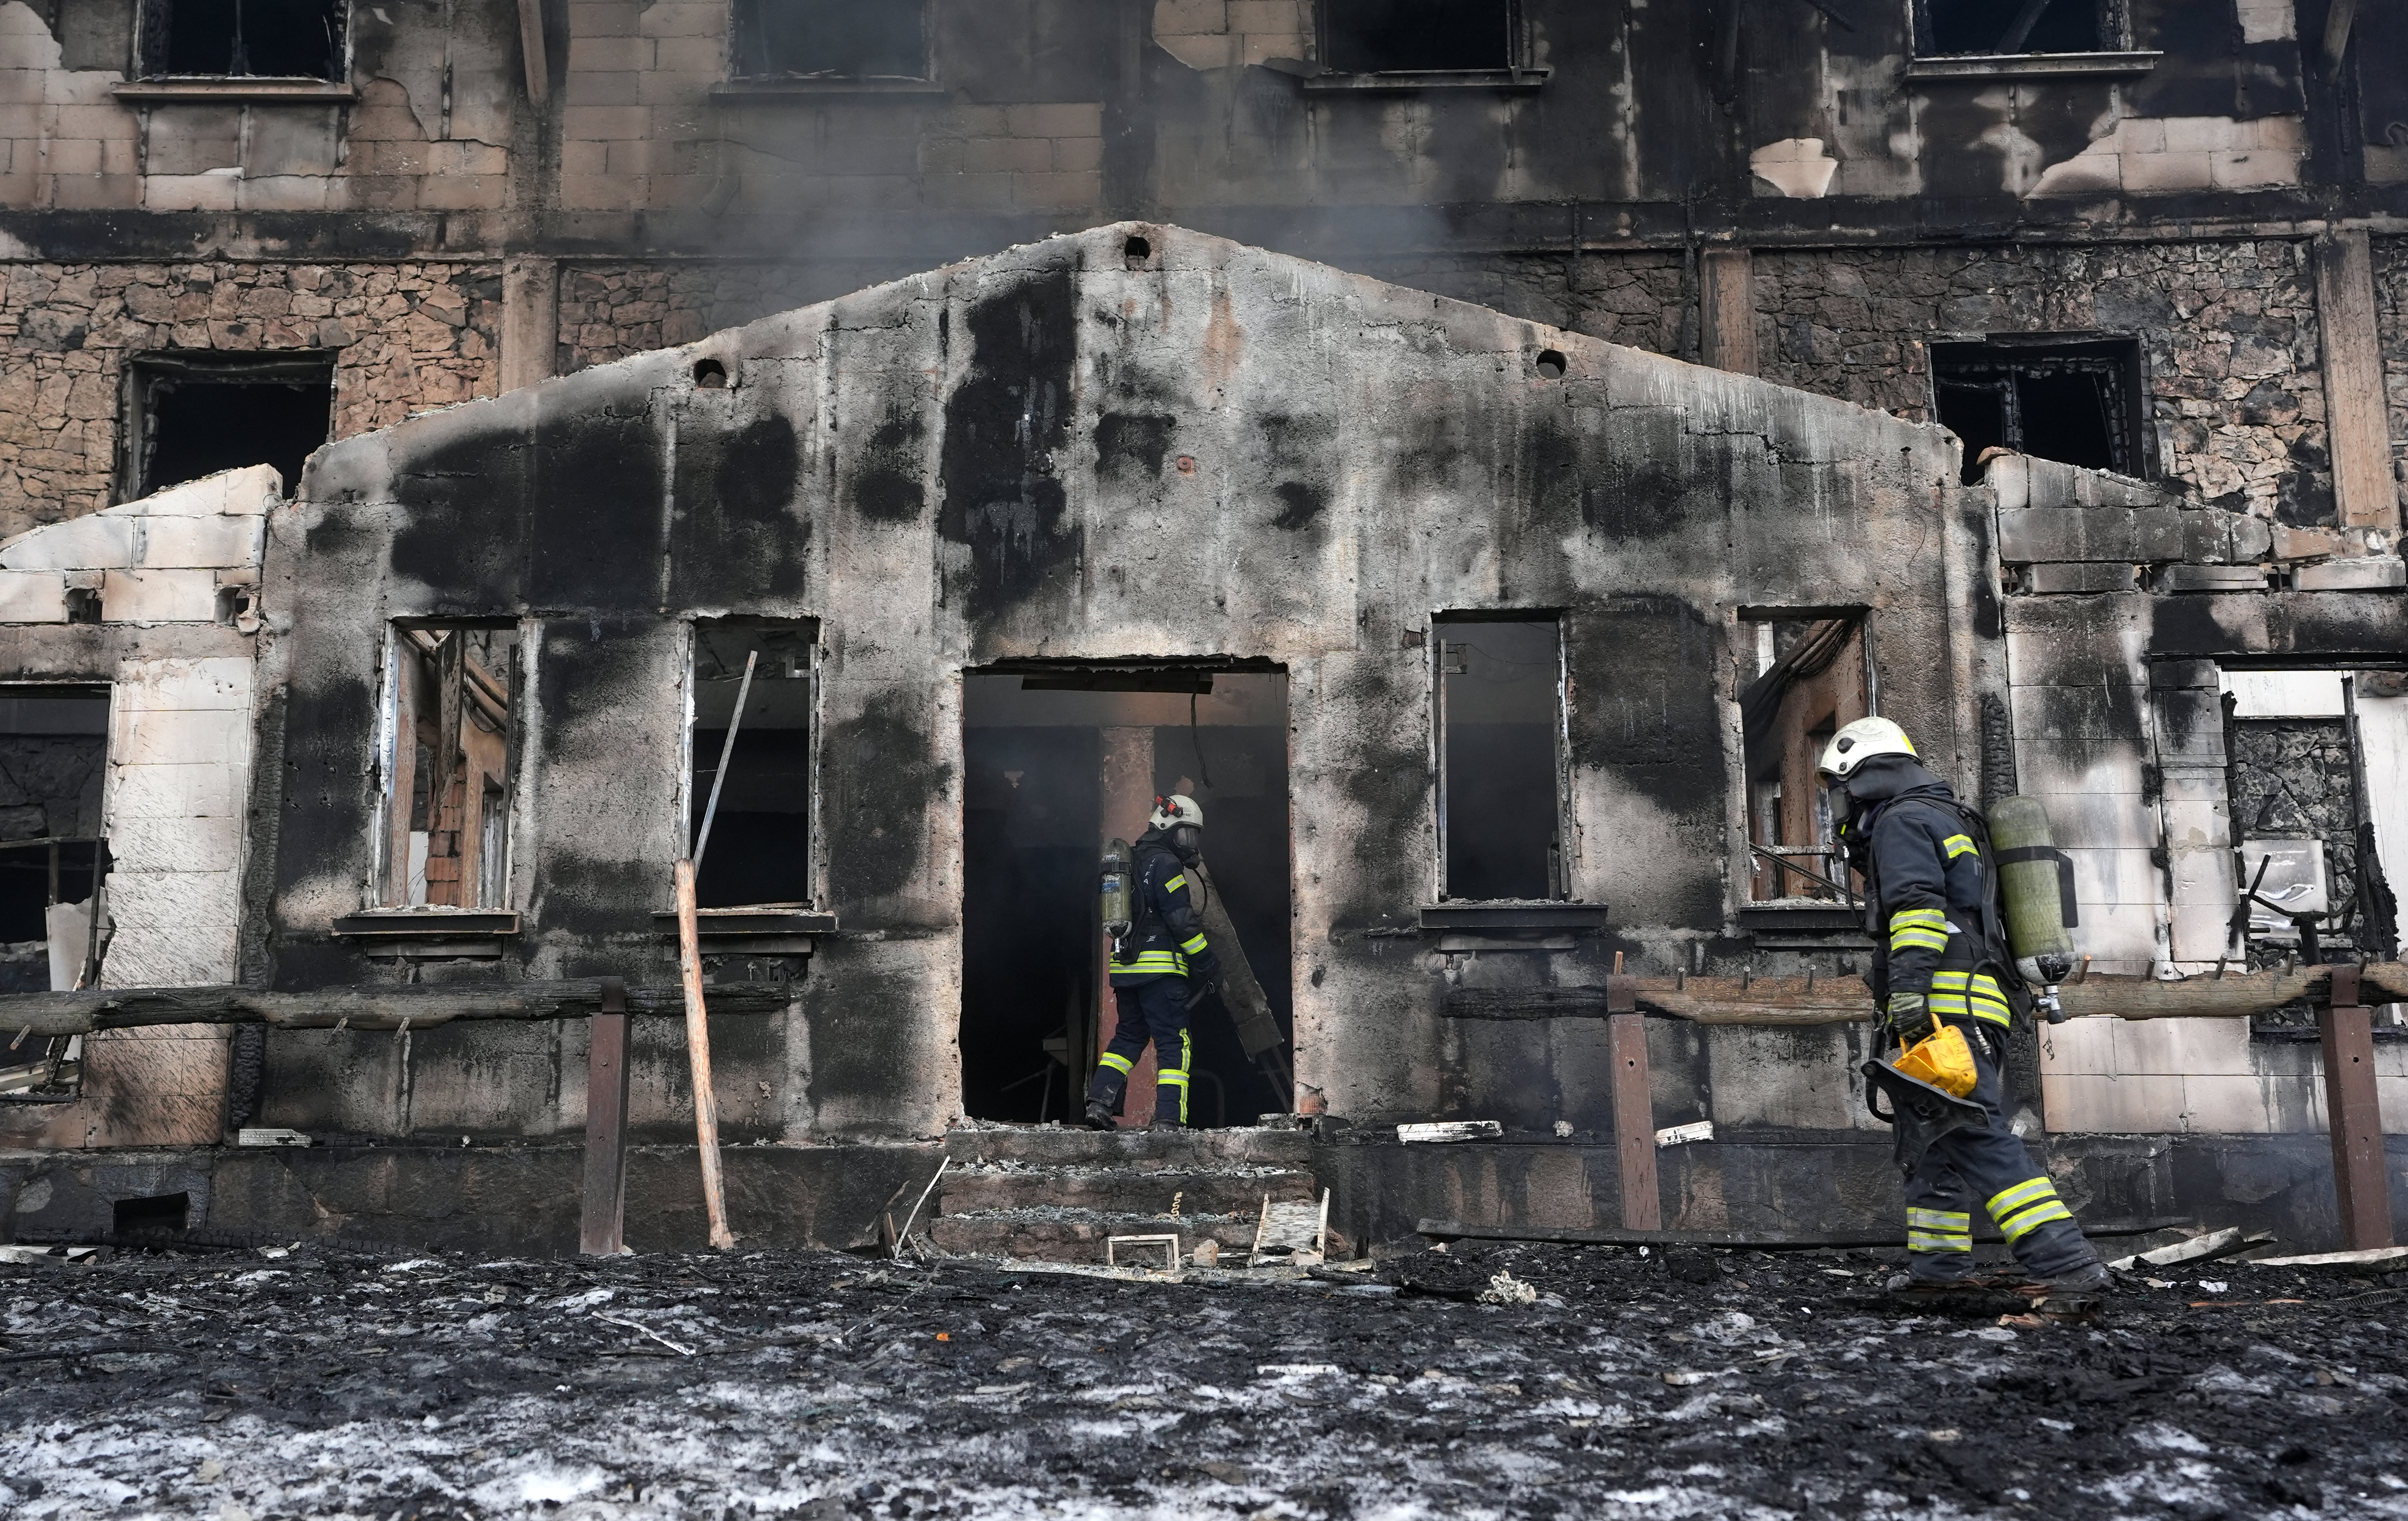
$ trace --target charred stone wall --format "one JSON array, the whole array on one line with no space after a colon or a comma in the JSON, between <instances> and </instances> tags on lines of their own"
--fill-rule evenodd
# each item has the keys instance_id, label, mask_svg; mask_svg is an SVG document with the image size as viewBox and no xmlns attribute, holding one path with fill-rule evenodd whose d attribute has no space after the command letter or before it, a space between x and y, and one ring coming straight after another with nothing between
<instances>
[{"instance_id":1,"label":"charred stone wall","mask_svg":"<svg viewBox=\"0 0 2408 1521\"><path fill-rule=\"evenodd\" d=\"M2314 279L2304 241L2269 241L2133 243L2075 247L2030 244L1901 249L1764 251L1755 257L1758 347L1765 377L1923 421L1933 404L1927 348L1932 341L2029 334L2123 335L2140 339L2150 472L2195 500L2300 526L2332 522L2332 485L2325 436Z\"/></svg>"},{"instance_id":2,"label":"charred stone wall","mask_svg":"<svg viewBox=\"0 0 2408 1521\"><path fill-rule=\"evenodd\" d=\"M0 536L95 510L119 498L126 361L141 351L256 353L300 350L332 353L335 369L335 434L344 436L396 422L411 411L496 392L500 279L494 266L454 263L341 265L217 262L183 263L9 264L0 294Z\"/></svg>"}]
</instances>

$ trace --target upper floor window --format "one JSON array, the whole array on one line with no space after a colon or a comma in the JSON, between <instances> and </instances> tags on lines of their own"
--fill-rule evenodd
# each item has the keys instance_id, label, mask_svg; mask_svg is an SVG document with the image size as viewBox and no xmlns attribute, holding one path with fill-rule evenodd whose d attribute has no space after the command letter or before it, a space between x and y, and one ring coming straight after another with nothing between
<instances>
[{"instance_id":1,"label":"upper floor window","mask_svg":"<svg viewBox=\"0 0 2408 1521\"><path fill-rule=\"evenodd\" d=\"M1521 61L1519 5L1516 0L1319 0L1323 64L1339 73L1499 70L1515 67Z\"/></svg>"},{"instance_id":2,"label":"upper floor window","mask_svg":"<svg viewBox=\"0 0 2408 1521\"><path fill-rule=\"evenodd\" d=\"M334 392L333 355L315 351L221 352L207 350L179 350L136 355L127 372L126 445L121 469L122 499L130 500L222 471L264 462L278 468L287 492L297 491L303 463L330 435Z\"/></svg>"},{"instance_id":3,"label":"upper floor window","mask_svg":"<svg viewBox=\"0 0 2408 1521\"><path fill-rule=\"evenodd\" d=\"M736 0L734 10L734 69L738 78L926 78L930 68L924 0Z\"/></svg>"},{"instance_id":4,"label":"upper floor window","mask_svg":"<svg viewBox=\"0 0 2408 1521\"><path fill-rule=\"evenodd\" d=\"M2111 339L2068 343L2017 340L1931 345L1930 364L1938 420L1963 441L1963 481L1971 485L1982 478L1984 452L1995 446L2073 465L2135 476L2141 476L2139 353L2134 339Z\"/></svg>"},{"instance_id":5,"label":"upper floor window","mask_svg":"<svg viewBox=\"0 0 2408 1521\"><path fill-rule=\"evenodd\" d=\"M2019 0L2002 5L1999 0L1917 0L1917 54L1924 57L1959 55L1986 56L2115 51L2126 46L2122 0Z\"/></svg>"},{"instance_id":6,"label":"upper floor window","mask_svg":"<svg viewBox=\"0 0 2408 1521\"><path fill-rule=\"evenodd\" d=\"M414 622L394 626L389 659L381 755L383 818L380 904L386 907L505 908L509 900L509 824L515 778L519 634L512 625L466 622Z\"/></svg>"},{"instance_id":7,"label":"upper floor window","mask_svg":"<svg viewBox=\"0 0 2408 1521\"><path fill-rule=\"evenodd\" d=\"M344 78L346 0L146 0L141 12L137 47L138 71L142 76L210 76L339 79Z\"/></svg>"}]
</instances>

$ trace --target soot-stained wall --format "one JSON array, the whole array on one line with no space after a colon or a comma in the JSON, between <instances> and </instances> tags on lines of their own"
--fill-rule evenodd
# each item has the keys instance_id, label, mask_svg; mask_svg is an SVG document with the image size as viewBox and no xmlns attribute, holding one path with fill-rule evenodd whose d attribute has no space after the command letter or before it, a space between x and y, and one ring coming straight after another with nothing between
<instances>
[{"instance_id":1,"label":"soot-stained wall","mask_svg":"<svg viewBox=\"0 0 2408 1521\"><path fill-rule=\"evenodd\" d=\"M275 987L675 974L651 916L669 905L687 768L681 743L691 619L736 614L819 620L824 911L832 914L788 1014L726 1031L718 1079L738 1137L930 1133L957 1113L962 930L960 673L1003 660L1168 658L1273 661L1289 674L1297 1068L1306 1102L1360 1118L1492 1108L1515 1064L1465 1061L1439 1010L1451 983L1593 982L1618 948L1641 971L1686 966L1734 926L1734 631L1741 607L1869 608L1884 709L1912 725L1942 773L1971 780L1987 546L1945 435L1839 402L1658 357L1175 228L1125 223L1025 247L402 424L326 448L272 529L265 672L284 755L262 960ZM496 960L378 960L333 932L371 885L379 672L394 618L514 618L525 634L509 890L523 921ZM1437 888L1429 626L1439 612L1560 613L1569 664L1569 883L1610 925L1570 951L1441 953L1418 925ZM547 1133L580 1124L581 1032L454 1027L419 1050L354 1069L325 1035L271 1040L265 1122ZM1574 1064L1565 1113L1592 1109L1604 1069ZM672 1126L681 1096L666 1073L638 1116ZM705 360L730 384L696 385Z\"/></svg>"}]
</instances>

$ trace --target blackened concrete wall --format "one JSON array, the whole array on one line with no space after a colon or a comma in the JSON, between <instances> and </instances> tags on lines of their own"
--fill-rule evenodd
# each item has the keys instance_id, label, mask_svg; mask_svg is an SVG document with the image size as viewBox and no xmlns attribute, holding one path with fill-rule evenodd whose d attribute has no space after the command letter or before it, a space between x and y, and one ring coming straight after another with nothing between
<instances>
[{"instance_id":1,"label":"blackened concrete wall","mask_svg":"<svg viewBox=\"0 0 2408 1521\"><path fill-rule=\"evenodd\" d=\"M401 977L329 932L368 889L380 646L392 618L446 615L521 618L534 650L512 888L527 921L500 963L420 966L423 976L670 975L649 916L667 905L683 779L680 740L689 618L734 612L821 619L825 907L842 927L821 939L794 1010L719 1058L738 1135L931 1134L958 1110L961 670L1011 658L1233 657L1278 661L1290 675L1297 1066L1305 1100L1358 1117L1484 1112L1526 1087L1526 1064L1471 1061L1439 1007L1451 982L1593 981L1618 949L1659 971L1734 948L1734 622L1740 607L1870 607L1884 708L1914 728L1935 765L1970 785L1977 763L1973 702L2000 633L1984 493L1960 489L1945 435L1844 404L1660 358L1158 224L1124 224L1037 244L407 423L323 450L271 533L266 669L284 757L262 961L275 986L301 989ZM1437 611L1557 609L1568 635L1574 895L1608 908L1612 930L1572 952L1437 955L1417 926L1436 889L1427 627ZM552 1132L579 1122L573 1036L454 1028L417 1040L494 1088L490 1104L430 1094L428 1074L381 1091L328 1034L272 1037L265 1118L372 1130L478 1111L486 1129ZM1558 1072L1567 1114L1602 1102L1602 1069ZM696 389L701 358L724 364L731 389ZM676 1094L665 1082L654 1122L674 1123Z\"/></svg>"}]
</instances>

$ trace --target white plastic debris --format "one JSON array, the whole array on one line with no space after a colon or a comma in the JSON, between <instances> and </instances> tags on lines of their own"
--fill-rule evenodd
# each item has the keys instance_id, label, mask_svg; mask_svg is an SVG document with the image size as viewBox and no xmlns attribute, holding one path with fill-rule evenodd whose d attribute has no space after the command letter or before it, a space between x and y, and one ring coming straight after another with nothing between
<instances>
[{"instance_id":1,"label":"white plastic debris","mask_svg":"<svg viewBox=\"0 0 2408 1521\"><path fill-rule=\"evenodd\" d=\"M1513 1277L1509 1272L1500 1271L1490 1278L1489 1286L1479 1294L1480 1302L1505 1305L1526 1305L1534 1302L1539 1296L1535 1287Z\"/></svg>"}]
</instances>

